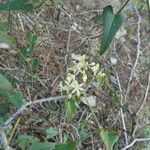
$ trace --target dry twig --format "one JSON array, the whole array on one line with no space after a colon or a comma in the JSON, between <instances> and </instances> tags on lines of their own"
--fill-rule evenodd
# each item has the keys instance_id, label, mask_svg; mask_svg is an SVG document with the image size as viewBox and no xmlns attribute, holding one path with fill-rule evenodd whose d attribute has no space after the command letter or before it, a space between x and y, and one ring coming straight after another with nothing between
<instances>
[{"instance_id":1,"label":"dry twig","mask_svg":"<svg viewBox=\"0 0 150 150\"><path fill-rule=\"evenodd\" d=\"M140 39L141 33L140 35L141 25L140 26L141 22L142 19L137 8L135 6L135 10L138 17L137 28L137 48L136 59L132 69L131 72L129 79L127 90L126 89L125 101L127 101L127 97L129 93L130 89L131 81L132 83L133 76L135 72L135 70L137 66L139 60L140 54L141 50L140 52L141 42L141 37Z\"/></svg>"},{"instance_id":2,"label":"dry twig","mask_svg":"<svg viewBox=\"0 0 150 150\"><path fill-rule=\"evenodd\" d=\"M58 96L54 97L45 98L37 100L36 100L32 102L33 101L27 102L21 106L19 110L10 117L5 123L4 127L2 128L7 128L14 119L26 109L27 109L28 106L35 104L41 104L45 102L55 101L62 100L66 98L66 96Z\"/></svg>"},{"instance_id":3,"label":"dry twig","mask_svg":"<svg viewBox=\"0 0 150 150\"><path fill-rule=\"evenodd\" d=\"M136 142L150 142L150 138L139 138L135 139L128 145L121 149L122 150L126 150L133 146Z\"/></svg>"}]
</instances>

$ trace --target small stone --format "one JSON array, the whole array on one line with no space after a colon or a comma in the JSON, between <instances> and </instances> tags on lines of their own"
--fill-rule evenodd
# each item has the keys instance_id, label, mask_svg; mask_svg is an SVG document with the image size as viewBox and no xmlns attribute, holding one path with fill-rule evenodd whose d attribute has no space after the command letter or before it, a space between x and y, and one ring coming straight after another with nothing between
<instances>
[{"instance_id":1,"label":"small stone","mask_svg":"<svg viewBox=\"0 0 150 150\"><path fill-rule=\"evenodd\" d=\"M116 65L117 61L117 59L113 57L112 58L111 56L110 61L112 65Z\"/></svg>"},{"instance_id":2,"label":"small stone","mask_svg":"<svg viewBox=\"0 0 150 150\"><path fill-rule=\"evenodd\" d=\"M0 48L7 49L11 48L10 47L7 43L0 43Z\"/></svg>"},{"instance_id":3,"label":"small stone","mask_svg":"<svg viewBox=\"0 0 150 150\"><path fill-rule=\"evenodd\" d=\"M114 76L110 76L110 80L112 84L118 85L117 80Z\"/></svg>"}]
</instances>

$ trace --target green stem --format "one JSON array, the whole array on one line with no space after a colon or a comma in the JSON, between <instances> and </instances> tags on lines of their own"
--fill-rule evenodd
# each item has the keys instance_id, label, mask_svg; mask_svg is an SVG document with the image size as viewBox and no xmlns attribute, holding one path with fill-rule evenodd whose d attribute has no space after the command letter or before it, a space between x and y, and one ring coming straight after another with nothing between
<instances>
[{"instance_id":1,"label":"green stem","mask_svg":"<svg viewBox=\"0 0 150 150\"><path fill-rule=\"evenodd\" d=\"M92 107L89 105L89 107L94 118L98 126L99 130L102 130L103 128L100 124L96 116L95 112L94 112Z\"/></svg>"},{"instance_id":2,"label":"green stem","mask_svg":"<svg viewBox=\"0 0 150 150\"><path fill-rule=\"evenodd\" d=\"M98 126L99 130L102 130L103 127L101 126L99 122L93 109L90 105L88 101L87 102L89 107L94 118ZM84 95L86 98L86 91L87 91L90 84L94 81L95 77L94 75L90 82L87 86L85 90ZM96 76L98 73L97 71Z\"/></svg>"},{"instance_id":3,"label":"green stem","mask_svg":"<svg viewBox=\"0 0 150 150\"><path fill-rule=\"evenodd\" d=\"M148 0L147 1L147 5L148 13L149 25L150 23L150 1Z\"/></svg>"},{"instance_id":4,"label":"green stem","mask_svg":"<svg viewBox=\"0 0 150 150\"><path fill-rule=\"evenodd\" d=\"M20 121L20 118L18 118L17 122L16 122L12 131L8 140L8 144L10 144L11 141L15 131Z\"/></svg>"},{"instance_id":5,"label":"green stem","mask_svg":"<svg viewBox=\"0 0 150 150\"><path fill-rule=\"evenodd\" d=\"M120 9L117 13L118 14L121 12L128 3L130 0L127 0L126 2Z\"/></svg>"}]
</instances>

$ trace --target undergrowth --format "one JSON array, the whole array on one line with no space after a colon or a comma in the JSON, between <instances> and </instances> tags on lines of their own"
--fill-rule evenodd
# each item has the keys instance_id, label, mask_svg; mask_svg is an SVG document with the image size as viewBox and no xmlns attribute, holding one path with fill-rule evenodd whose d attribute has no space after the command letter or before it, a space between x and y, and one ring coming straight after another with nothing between
<instances>
[{"instance_id":1,"label":"undergrowth","mask_svg":"<svg viewBox=\"0 0 150 150\"><path fill-rule=\"evenodd\" d=\"M119 2L115 5L116 1L110 4L104 4L100 2L102 6L102 10L97 9L97 5L96 1L90 3L94 8L91 10L86 9L85 3L66 0L45 0L39 1L29 0L7 0L0 3L1 22L0 23L0 126L0 149L9 150L13 149L20 150L73 150L92 149L121 150L132 149L149 150L150 135L149 116L150 108L149 101L150 97L149 92L150 82L149 55L149 20L145 19L145 15L149 16L149 1L132 1L128 0L123 3Z\"/></svg>"}]
</instances>

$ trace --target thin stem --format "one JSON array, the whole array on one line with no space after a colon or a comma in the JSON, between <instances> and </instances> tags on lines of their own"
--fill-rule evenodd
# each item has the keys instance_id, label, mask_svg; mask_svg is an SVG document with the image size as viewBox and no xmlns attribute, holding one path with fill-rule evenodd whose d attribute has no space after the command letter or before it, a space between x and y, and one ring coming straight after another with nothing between
<instances>
[{"instance_id":1,"label":"thin stem","mask_svg":"<svg viewBox=\"0 0 150 150\"><path fill-rule=\"evenodd\" d=\"M102 130L103 127L101 126L98 120L98 118L97 118L95 113L93 109L90 105L88 101L87 99L87 101L88 105L95 120L98 126L99 130ZM90 84L94 81L95 77L98 73L100 71L98 71L95 76L94 75L90 82L87 86L85 90L84 95L86 98L86 91L87 91Z\"/></svg>"},{"instance_id":2,"label":"thin stem","mask_svg":"<svg viewBox=\"0 0 150 150\"><path fill-rule=\"evenodd\" d=\"M14 127L12 131L8 140L8 144L10 144L11 141L15 131L20 121L20 118L18 118L17 122L16 122Z\"/></svg>"},{"instance_id":3,"label":"thin stem","mask_svg":"<svg viewBox=\"0 0 150 150\"><path fill-rule=\"evenodd\" d=\"M126 150L130 148L137 142L150 142L150 138L139 138L135 139L128 145L121 149L122 150Z\"/></svg>"},{"instance_id":4,"label":"thin stem","mask_svg":"<svg viewBox=\"0 0 150 150\"><path fill-rule=\"evenodd\" d=\"M147 5L148 13L149 25L150 23L150 0L147 0Z\"/></svg>"},{"instance_id":5,"label":"thin stem","mask_svg":"<svg viewBox=\"0 0 150 150\"><path fill-rule=\"evenodd\" d=\"M120 13L129 2L131 0L127 0L126 2L120 9L117 13L118 15Z\"/></svg>"},{"instance_id":6,"label":"thin stem","mask_svg":"<svg viewBox=\"0 0 150 150\"><path fill-rule=\"evenodd\" d=\"M13 114L5 123L3 127L4 128L8 128L11 122L19 115L26 109L27 109L28 106L35 104L41 104L45 102L49 102L54 101L63 100L67 97L65 96L55 96L57 97L53 97L45 98L33 101L27 102L20 107L21 108L17 110L16 113Z\"/></svg>"}]
</instances>

